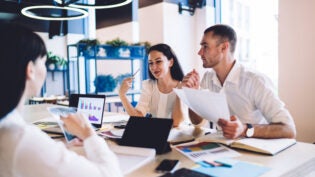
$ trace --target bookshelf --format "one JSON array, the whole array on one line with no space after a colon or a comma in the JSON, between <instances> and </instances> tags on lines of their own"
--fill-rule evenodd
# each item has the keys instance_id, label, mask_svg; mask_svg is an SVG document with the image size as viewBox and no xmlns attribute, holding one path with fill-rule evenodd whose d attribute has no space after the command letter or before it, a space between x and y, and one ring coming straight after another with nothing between
<instances>
[{"instance_id":1,"label":"bookshelf","mask_svg":"<svg viewBox=\"0 0 315 177\"><path fill-rule=\"evenodd\" d=\"M118 79L118 76L126 74L133 75L140 68L140 72L136 74L134 83L133 83L131 91L132 102L134 102L134 95L140 91L141 87L141 81L148 78L148 68L146 50L144 46L122 46L116 47L108 45L98 45L90 46L83 44L78 43L78 44L67 45L68 60L67 75L67 92L70 93L93 94L98 94L94 85L94 81L97 76L104 75L112 75L114 79ZM119 80L115 89L111 91L103 93L108 96L119 96L117 91L120 80Z\"/></svg>"}]
</instances>

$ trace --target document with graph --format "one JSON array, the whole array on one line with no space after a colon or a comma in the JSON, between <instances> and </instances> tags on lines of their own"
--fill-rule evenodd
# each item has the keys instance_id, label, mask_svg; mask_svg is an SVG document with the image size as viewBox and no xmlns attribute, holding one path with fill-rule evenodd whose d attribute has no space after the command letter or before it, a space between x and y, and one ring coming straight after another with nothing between
<instances>
[{"instance_id":1,"label":"document with graph","mask_svg":"<svg viewBox=\"0 0 315 177\"><path fill-rule=\"evenodd\" d=\"M191 143L184 145L175 146L175 149L182 153L183 154L187 157L195 162L204 161L213 161L217 159L235 157L240 156L240 154L236 151L228 148L220 144L211 142L200 142L198 143Z\"/></svg>"}]
</instances>

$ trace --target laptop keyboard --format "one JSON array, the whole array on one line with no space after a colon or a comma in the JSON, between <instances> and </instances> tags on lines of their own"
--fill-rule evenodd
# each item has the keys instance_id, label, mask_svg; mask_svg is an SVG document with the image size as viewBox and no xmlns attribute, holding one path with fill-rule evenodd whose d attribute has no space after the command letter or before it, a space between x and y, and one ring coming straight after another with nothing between
<instances>
[{"instance_id":1,"label":"laptop keyboard","mask_svg":"<svg viewBox=\"0 0 315 177\"><path fill-rule=\"evenodd\" d=\"M182 168L177 170L173 173L167 173L159 177L210 177L212 176L202 173L192 170L186 168Z\"/></svg>"}]
</instances>

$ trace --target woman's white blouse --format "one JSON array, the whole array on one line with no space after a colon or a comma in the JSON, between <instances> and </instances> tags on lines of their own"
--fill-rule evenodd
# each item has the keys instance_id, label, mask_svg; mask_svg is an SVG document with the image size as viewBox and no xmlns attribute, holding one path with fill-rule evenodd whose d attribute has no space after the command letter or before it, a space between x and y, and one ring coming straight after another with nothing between
<instances>
[{"instance_id":1,"label":"woman's white blouse","mask_svg":"<svg viewBox=\"0 0 315 177\"><path fill-rule=\"evenodd\" d=\"M148 113L152 115L152 117L165 118L170 118L172 117L172 113L175 103L176 99L176 95L173 91L169 93L165 94L159 91L156 80L146 80L142 82L142 90L136 109L142 112L143 115L146 115Z\"/></svg>"},{"instance_id":2,"label":"woman's white blouse","mask_svg":"<svg viewBox=\"0 0 315 177\"><path fill-rule=\"evenodd\" d=\"M109 148L104 140L96 135L96 134L86 139L83 146L85 151L86 157L81 156L74 152L67 149L65 145L61 142L57 142L53 140L46 134L36 127L32 125L28 125L23 119L16 109L0 121L0 177L71 177L85 177L89 176L98 177L118 177L122 176L118 161L114 153Z\"/></svg>"}]
</instances>

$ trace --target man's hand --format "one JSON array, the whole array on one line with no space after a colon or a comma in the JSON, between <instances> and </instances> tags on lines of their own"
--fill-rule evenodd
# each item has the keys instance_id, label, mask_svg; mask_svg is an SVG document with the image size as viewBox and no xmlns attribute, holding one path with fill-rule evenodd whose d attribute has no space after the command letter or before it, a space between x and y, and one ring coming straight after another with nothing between
<instances>
[{"instance_id":1,"label":"man's hand","mask_svg":"<svg viewBox=\"0 0 315 177\"><path fill-rule=\"evenodd\" d=\"M186 87L191 88L199 89L199 85L200 81L199 83L200 78L199 74L195 69L186 75L184 77L182 81L182 86Z\"/></svg>"},{"instance_id":2,"label":"man's hand","mask_svg":"<svg viewBox=\"0 0 315 177\"><path fill-rule=\"evenodd\" d=\"M245 130L246 128L246 126L240 122L240 121L236 116L232 116L231 115L230 120L221 119L221 117L218 122L218 125L222 127L222 129L224 137L228 138L229 139L235 139L241 136Z\"/></svg>"}]
</instances>

